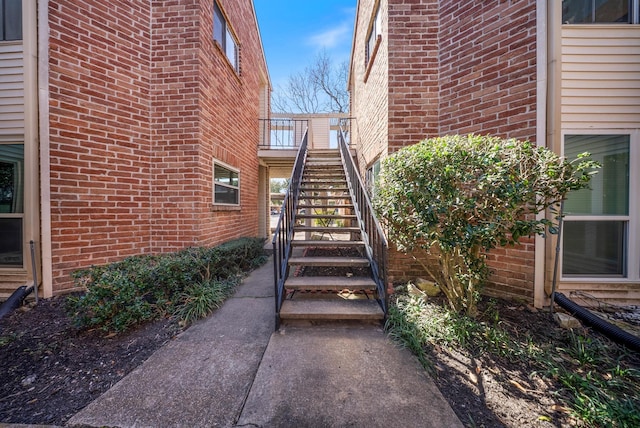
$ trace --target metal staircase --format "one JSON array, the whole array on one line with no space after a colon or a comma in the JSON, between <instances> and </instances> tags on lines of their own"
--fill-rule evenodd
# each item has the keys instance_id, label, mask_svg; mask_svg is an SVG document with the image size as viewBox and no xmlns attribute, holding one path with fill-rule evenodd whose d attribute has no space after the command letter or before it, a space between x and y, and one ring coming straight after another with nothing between
<instances>
[{"instance_id":1,"label":"metal staircase","mask_svg":"<svg viewBox=\"0 0 640 428\"><path fill-rule=\"evenodd\" d=\"M348 150L306 150L304 143L299 153L281 215L274 237L274 266L276 273L276 325L288 320L342 320L383 321L386 313L386 291L384 285L384 259L386 255L386 242L374 216L375 227L380 236L372 241L364 212L372 213L369 200L358 200L357 195L366 194L358 177L353 177L356 168L348 168L345 163L353 163ZM382 253L376 250L380 241L382 240Z\"/></svg>"}]
</instances>

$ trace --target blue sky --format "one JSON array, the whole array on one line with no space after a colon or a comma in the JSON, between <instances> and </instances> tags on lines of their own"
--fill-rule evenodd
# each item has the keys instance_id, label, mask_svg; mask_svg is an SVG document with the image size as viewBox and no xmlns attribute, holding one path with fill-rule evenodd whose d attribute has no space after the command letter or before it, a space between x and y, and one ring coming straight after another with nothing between
<instances>
[{"instance_id":1,"label":"blue sky","mask_svg":"<svg viewBox=\"0 0 640 428\"><path fill-rule=\"evenodd\" d=\"M285 84L289 75L302 70L312 62L319 51L326 49L335 64L349 59L355 15L356 0L254 0L258 22L273 87Z\"/></svg>"}]
</instances>

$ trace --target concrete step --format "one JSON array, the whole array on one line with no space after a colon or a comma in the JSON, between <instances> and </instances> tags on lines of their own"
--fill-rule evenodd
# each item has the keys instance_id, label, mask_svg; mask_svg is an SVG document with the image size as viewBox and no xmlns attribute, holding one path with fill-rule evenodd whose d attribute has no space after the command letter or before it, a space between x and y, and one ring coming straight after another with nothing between
<instances>
[{"instance_id":1,"label":"concrete step","mask_svg":"<svg viewBox=\"0 0 640 428\"><path fill-rule=\"evenodd\" d=\"M300 277L291 277L286 280L284 288L296 290L330 290L334 291L351 290L367 290L376 291L376 284L371 278L365 277L346 277L324 276L310 276L308 277L302 276Z\"/></svg>"},{"instance_id":2,"label":"concrete step","mask_svg":"<svg viewBox=\"0 0 640 428\"><path fill-rule=\"evenodd\" d=\"M336 299L294 299L292 300L285 300L280 311L280 318L283 320L369 320L380 320L384 319L384 314L376 300L372 300L358 299L354 300Z\"/></svg>"},{"instance_id":3,"label":"concrete step","mask_svg":"<svg viewBox=\"0 0 640 428\"><path fill-rule=\"evenodd\" d=\"M294 247L311 247L334 248L362 248L366 245L362 241L340 240L292 240L291 243Z\"/></svg>"},{"instance_id":4,"label":"concrete step","mask_svg":"<svg viewBox=\"0 0 640 428\"><path fill-rule=\"evenodd\" d=\"M289 265L294 266L319 266L342 267L369 267L369 259L362 257L289 257Z\"/></svg>"}]
</instances>

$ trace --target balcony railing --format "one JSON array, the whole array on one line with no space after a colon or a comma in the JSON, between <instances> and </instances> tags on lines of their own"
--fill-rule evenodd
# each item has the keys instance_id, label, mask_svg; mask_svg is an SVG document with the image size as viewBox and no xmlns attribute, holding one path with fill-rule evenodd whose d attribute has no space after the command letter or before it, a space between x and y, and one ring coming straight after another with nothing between
<instances>
[{"instance_id":1,"label":"balcony railing","mask_svg":"<svg viewBox=\"0 0 640 428\"><path fill-rule=\"evenodd\" d=\"M338 139L341 131L347 144L350 145L350 131L351 119L348 114L340 113L319 113L317 114L273 114L270 119L259 119L260 129L260 139L258 149L263 150L297 150L304 134L308 135L309 149L338 149Z\"/></svg>"},{"instance_id":2,"label":"balcony railing","mask_svg":"<svg viewBox=\"0 0 640 428\"><path fill-rule=\"evenodd\" d=\"M264 149L296 149L302 140L302 137L308 129L308 120L304 119L278 118L273 118L269 119L260 119L260 139L259 148Z\"/></svg>"}]
</instances>

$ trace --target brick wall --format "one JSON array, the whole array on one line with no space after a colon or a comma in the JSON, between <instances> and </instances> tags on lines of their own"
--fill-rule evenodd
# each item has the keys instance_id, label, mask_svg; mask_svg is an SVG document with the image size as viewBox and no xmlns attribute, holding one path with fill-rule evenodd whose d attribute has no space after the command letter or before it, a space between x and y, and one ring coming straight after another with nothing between
<instances>
[{"instance_id":1,"label":"brick wall","mask_svg":"<svg viewBox=\"0 0 640 428\"><path fill-rule=\"evenodd\" d=\"M536 0L499 0L480 2L462 2L454 0L440 1L440 49L439 53L440 73L439 128L441 134L490 134L506 138L516 138L536 142ZM492 274L485 290L487 294L499 296L523 297L533 301L534 271L534 240L525 238L516 248L495 249L487 257Z\"/></svg>"},{"instance_id":2,"label":"brick wall","mask_svg":"<svg viewBox=\"0 0 640 428\"><path fill-rule=\"evenodd\" d=\"M440 1L439 64L440 75L439 130L440 135L476 133L535 141L536 129L536 0L498 0L478 2L461 2L457 0Z\"/></svg>"},{"instance_id":3,"label":"brick wall","mask_svg":"<svg viewBox=\"0 0 640 428\"><path fill-rule=\"evenodd\" d=\"M387 0L380 0L380 7L382 30L381 39L369 62L365 64L365 49L370 26L373 19L375 1L360 1L358 7L358 13L352 60L351 91L351 111L355 119L352 122L352 140L357 146L358 161L362 173L381 155L385 155L387 150L388 132L388 111L389 59Z\"/></svg>"},{"instance_id":4,"label":"brick wall","mask_svg":"<svg viewBox=\"0 0 640 428\"><path fill-rule=\"evenodd\" d=\"M214 245L237 237L257 235L257 158L259 89L265 72L251 0L220 2L237 37L241 50L242 72L238 77L229 65L224 54L212 41L212 3L194 0L74 1L50 1L49 22L51 28L49 54L52 239L53 290L58 293L71 285L69 272L84 266L107 263L134 254L172 251L194 245ZM239 169L241 174L241 209L226 211L212 210L212 156Z\"/></svg>"},{"instance_id":5,"label":"brick wall","mask_svg":"<svg viewBox=\"0 0 640 428\"><path fill-rule=\"evenodd\" d=\"M51 230L54 292L70 285L69 272L80 267L103 263L129 255L149 251L150 245L150 127L148 115L150 83L150 3L143 0L85 1L61 0L49 2L49 68L50 102Z\"/></svg>"},{"instance_id":6,"label":"brick wall","mask_svg":"<svg viewBox=\"0 0 640 428\"><path fill-rule=\"evenodd\" d=\"M438 1L430 0L389 0L389 129L388 152L391 153L405 146L414 144L428 137L438 135L438 91L439 87L438 40Z\"/></svg>"},{"instance_id":7,"label":"brick wall","mask_svg":"<svg viewBox=\"0 0 640 428\"><path fill-rule=\"evenodd\" d=\"M463 2L456 0L389 0L381 2L381 9L388 7L388 49L383 52L388 59L375 58L386 65L387 84L382 87L389 104L377 100L381 95L358 80L359 51L363 50L364 39L360 36L368 22L362 19L365 10L373 8L374 0L361 0L359 4L351 87L353 96L352 113L359 122L388 125L387 141L379 143L389 153L428 137L439 135L475 133L535 141L536 129L536 12L534 0L499 0L480 2ZM498 249L489 254L489 264L494 272L487 290L490 294L531 298L533 294L534 246L533 238L512 249ZM415 278L421 270L410 257L390 251L390 279L396 281ZM358 140L359 148L367 144L363 132ZM375 109L380 106L388 111L381 113Z\"/></svg>"}]
</instances>

